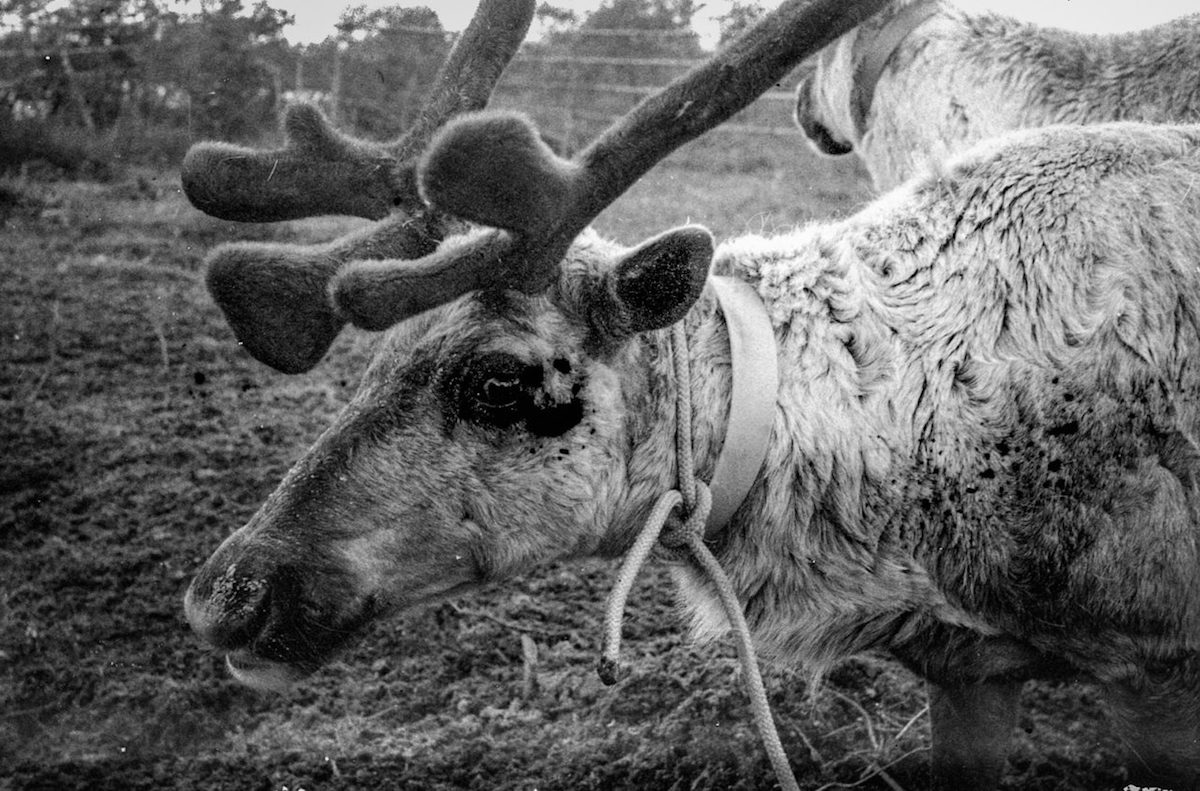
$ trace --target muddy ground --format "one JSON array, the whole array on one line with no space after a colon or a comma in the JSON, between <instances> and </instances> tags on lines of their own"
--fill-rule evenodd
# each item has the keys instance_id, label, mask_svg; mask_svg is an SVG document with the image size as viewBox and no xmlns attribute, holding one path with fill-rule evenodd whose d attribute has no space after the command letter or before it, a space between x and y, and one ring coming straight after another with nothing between
<instances>
[{"instance_id":1,"label":"muddy ground","mask_svg":"<svg viewBox=\"0 0 1200 791\"><path fill-rule=\"evenodd\" d=\"M680 628L661 567L645 575L633 594L624 647L630 675L614 689L601 686L594 671L603 603L614 569L602 563L536 569L524 578L379 625L340 660L283 697L242 689L188 630L180 605L189 577L226 535L247 519L352 392L373 340L366 334L347 334L314 373L292 377L276 374L241 352L202 288L201 259L214 244L239 238L321 241L352 226L347 220L320 220L261 228L209 220L185 204L171 174L140 173L109 184L6 181L0 191L0 433L0 789L57 789L483 789L753 789L774 783L750 722L730 645L691 646ZM839 667L820 689L811 689L800 669L766 667L765 675L784 743L803 788L921 788L925 781L929 729L923 689L911 676L879 658L862 658ZM766 228L848 209L866 196L860 172L803 162L788 149L778 160L720 167L669 165L652 174L602 220L602 227L626 241L690 218L714 225L719 235ZM1005 788L1076 790L1122 787L1121 746L1108 733L1093 690L1068 684L1029 687Z\"/></svg>"}]
</instances>

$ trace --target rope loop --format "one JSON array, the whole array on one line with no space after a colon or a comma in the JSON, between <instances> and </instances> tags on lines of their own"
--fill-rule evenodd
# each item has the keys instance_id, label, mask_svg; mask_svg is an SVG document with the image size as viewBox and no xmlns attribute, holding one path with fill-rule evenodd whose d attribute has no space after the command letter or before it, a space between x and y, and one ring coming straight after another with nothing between
<instances>
[{"instance_id":1,"label":"rope loop","mask_svg":"<svg viewBox=\"0 0 1200 791\"><path fill-rule=\"evenodd\" d=\"M712 504L712 496L708 485L702 481L695 480L695 503L690 512L680 515L679 511L686 508L686 503L672 510L659 537L658 546L667 553L667 557L690 557L691 536L703 537Z\"/></svg>"}]
</instances>

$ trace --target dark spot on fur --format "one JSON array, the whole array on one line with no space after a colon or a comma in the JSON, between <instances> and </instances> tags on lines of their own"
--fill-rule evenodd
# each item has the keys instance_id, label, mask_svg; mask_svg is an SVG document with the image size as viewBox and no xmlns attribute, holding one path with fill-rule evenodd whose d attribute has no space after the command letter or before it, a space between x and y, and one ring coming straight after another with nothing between
<instances>
[{"instance_id":1,"label":"dark spot on fur","mask_svg":"<svg viewBox=\"0 0 1200 791\"><path fill-rule=\"evenodd\" d=\"M999 454L1003 456L1008 455L1011 449L1007 441L1002 441L996 444L996 449Z\"/></svg>"},{"instance_id":2,"label":"dark spot on fur","mask_svg":"<svg viewBox=\"0 0 1200 791\"><path fill-rule=\"evenodd\" d=\"M1046 430L1047 436L1057 437L1076 434L1079 430L1079 424L1077 420L1073 420L1050 428Z\"/></svg>"},{"instance_id":3,"label":"dark spot on fur","mask_svg":"<svg viewBox=\"0 0 1200 791\"><path fill-rule=\"evenodd\" d=\"M538 409L527 415L526 420L526 427L532 433L539 436L560 436L581 422L583 417L583 405L581 400L575 399L567 403Z\"/></svg>"},{"instance_id":4,"label":"dark spot on fur","mask_svg":"<svg viewBox=\"0 0 1200 791\"><path fill-rule=\"evenodd\" d=\"M954 365L953 378L954 385L968 390L975 386L977 382L977 371L971 360L968 358Z\"/></svg>"},{"instance_id":5,"label":"dark spot on fur","mask_svg":"<svg viewBox=\"0 0 1200 791\"><path fill-rule=\"evenodd\" d=\"M570 361L564 358L556 358L553 362L553 367L559 372L565 375L570 374L572 369Z\"/></svg>"},{"instance_id":6,"label":"dark spot on fur","mask_svg":"<svg viewBox=\"0 0 1200 791\"><path fill-rule=\"evenodd\" d=\"M1062 461L1058 459L1054 459L1047 463L1047 470L1052 473L1056 473L1060 471L1062 466Z\"/></svg>"},{"instance_id":7,"label":"dark spot on fur","mask_svg":"<svg viewBox=\"0 0 1200 791\"><path fill-rule=\"evenodd\" d=\"M522 370L519 377L519 381L520 385L526 388L534 388L541 387L544 381L544 373L542 367L538 365L527 365Z\"/></svg>"},{"instance_id":8,"label":"dark spot on fur","mask_svg":"<svg viewBox=\"0 0 1200 791\"><path fill-rule=\"evenodd\" d=\"M996 476L996 471L990 468L986 468L980 473L980 477L987 479L994 479Z\"/></svg>"}]
</instances>

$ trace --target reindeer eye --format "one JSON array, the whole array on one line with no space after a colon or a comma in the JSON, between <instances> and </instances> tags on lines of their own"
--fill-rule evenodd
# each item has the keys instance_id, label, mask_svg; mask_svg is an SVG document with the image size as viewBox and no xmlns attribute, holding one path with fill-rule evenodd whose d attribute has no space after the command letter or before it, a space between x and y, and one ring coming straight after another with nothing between
<instances>
[{"instance_id":1,"label":"reindeer eye","mask_svg":"<svg viewBox=\"0 0 1200 791\"><path fill-rule=\"evenodd\" d=\"M560 380L571 367L569 362L559 357L551 363L553 381L547 381L547 367L541 362L531 363L504 352L493 352L466 359L443 380L441 386L451 407L452 419L465 419L479 425L505 429L521 424L531 433L540 436L558 436L580 422L583 416L582 401L577 397L580 383L574 382L574 390L569 395L565 389L571 384Z\"/></svg>"},{"instance_id":2,"label":"reindeer eye","mask_svg":"<svg viewBox=\"0 0 1200 791\"><path fill-rule=\"evenodd\" d=\"M484 405L492 409L510 407L515 405L521 392L521 383L515 379L505 379L491 378L484 382L479 394L480 402Z\"/></svg>"},{"instance_id":3,"label":"reindeer eye","mask_svg":"<svg viewBox=\"0 0 1200 791\"><path fill-rule=\"evenodd\" d=\"M495 352L468 359L462 366L460 375L447 380L447 384L453 384L457 405L456 414L476 422L503 428L513 425L520 421L530 401L531 380L528 371L529 365L513 355Z\"/></svg>"}]
</instances>

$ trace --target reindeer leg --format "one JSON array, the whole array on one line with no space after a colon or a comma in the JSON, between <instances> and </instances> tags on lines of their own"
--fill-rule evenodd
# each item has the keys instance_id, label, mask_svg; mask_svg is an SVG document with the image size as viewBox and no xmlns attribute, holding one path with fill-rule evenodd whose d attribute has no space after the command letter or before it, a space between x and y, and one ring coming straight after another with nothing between
<instances>
[{"instance_id":1,"label":"reindeer leg","mask_svg":"<svg viewBox=\"0 0 1200 791\"><path fill-rule=\"evenodd\" d=\"M1194 676L1200 668L1200 660L1191 660L1171 674L1163 673L1160 678L1134 683L1108 685L1105 690L1111 712L1122 727L1122 734L1131 748L1130 781L1142 786L1166 788L1175 791L1200 791L1200 694Z\"/></svg>"},{"instance_id":2,"label":"reindeer leg","mask_svg":"<svg viewBox=\"0 0 1200 791\"><path fill-rule=\"evenodd\" d=\"M984 791L997 787L1005 764L1012 730L1016 721L1021 682L982 682L941 686L929 683L932 742L931 766L933 778L932 788L938 791Z\"/></svg>"}]
</instances>

